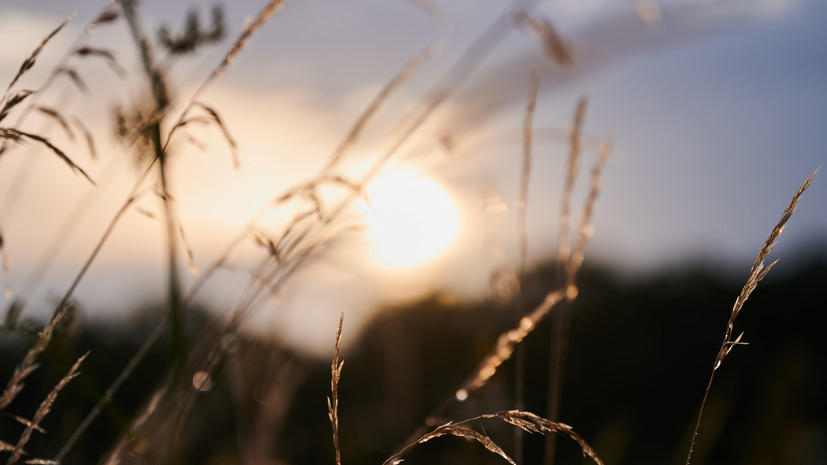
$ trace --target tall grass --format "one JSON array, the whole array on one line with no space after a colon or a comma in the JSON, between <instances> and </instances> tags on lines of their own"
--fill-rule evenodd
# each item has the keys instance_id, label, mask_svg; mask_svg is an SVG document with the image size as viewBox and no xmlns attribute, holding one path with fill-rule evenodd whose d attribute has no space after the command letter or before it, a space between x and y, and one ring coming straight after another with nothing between
<instances>
[{"instance_id":1,"label":"tall grass","mask_svg":"<svg viewBox=\"0 0 827 465\"><path fill-rule=\"evenodd\" d=\"M757 286L766 276L778 260L765 265L765 260L778 241L780 236L796 208L804 192L810 185L819 170L817 168L794 194L790 203L783 213L781 218L762 245L757 256L750 269L749 275L732 308L729 319L726 325L723 341L716 355L708 383L701 402L686 461L686 465L690 464L694 447L700 428L704 408L712 386L715 375L725 359L737 345L746 344L742 342L743 332L735 336L734 324L745 303Z\"/></svg>"},{"instance_id":2,"label":"tall grass","mask_svg":"<svg viewBox=\"0 0 827 465\"><path fill-rule=\"evenodd\" d=\"M44 432L40 426L61 391L78 375L81 364L95 352L78 357L29 418L13 416L24 428L17 440L0 439L0 451L9 453L7 463L64 463L81 437L129 379L140 362L170 329L171 370L135 415L130 418L105 458L106 463L179 463L192 432L187 429L199 407L199 397L224 381L238 406L249 400L244 388L245 377L261 376L266 393L283 404L265 405L248 435L238 439L244 462L259 463L272 458L267 437L285 421L285 410L301 376L278 341L265 341L263 351L273 364L264 374L242 370L239 351L253 350L248 339L241 348L236 345L240 327L259 303L280 292L299 271L358 225L352 218L352 206L366 198L365 186L397 155L401 147L462 87L506 33L517 26L538 36L547 56L556 66L565 67L577 60L550 22L530 12L531 2L518 2L504 12L433 86L393 135L392 142L356 180L338 170L359 138L391 97L436 50L435 44L411 58L366 106L320 172L271 197L227 245L222 254L201 272L189 289L184 289L180 259L186 253L191 270L195 265L175 201L176 193L170 182L171 141L194 124L212 125L225 139L236 167L240 164L237 143L219 109L200 100L203 91L223 74L257 31L273 18L282 0L270 0L247 25L176 115L172 109L173 94L163 62L156 57L156 47L165 47L172 57L209 45L223 34L222 10L213 10L213 25L202 28L195 13L189 15L181 35L162 27L156 41L143 28L139 6L134 0L121 0L102 10L89 26L127 27L139 56L144 94L130 109L118 111L112 118L128 150L137 151L141 165L134 184L6 384L0 399L0 411L5 411L24 390L41 357L53 341L58 326L73 314L72 296L125 214L135 208L136 200L154 194L148 184L155 170L163 214L167 284L166 313L67 438L52 438L62 446L52 458L24 449L35 432ZM526 308L528 184L532 171L532 138L540 77L536 71L530 74L524 118L517 223L520 287L511 328L499 335L476 367L468 367L468 376L445 396L395 450L389 451L385 464L399 464L417 448L437 438L458 437L474 442L512 464L523 462L522 432L547 436L546 462L553 463L557 435L574 442L592 462L603 465L598 452L571 426L559 420L572 305L580 293L578 277L583 264L604 169L613 145L609 139L598 146L588 179L588 189L576 229L572 227L572 200L582 161L587 107L585 98L577 104L568 135L569 154L561 196L555 282L546 283L543 300L533 308ZM43 39L25 60L0 99L0 156L23 143L33 143L47 150L78 175L95 184L91 176L47 136L19 129L25 116L35 111L57 123L66 134L82 131L91 154L95 154L93 133L63 110L35 102L35 91L16 87L36 63L41 52L66 25L69 18ZM198 334L188 332L186 316L199 290L223 268L237 247L244 242L257 244L261 252L244 291L227 316ZM702 402L686 462L690 463L705 404L716 372L726 356L743 341L734 332L734 322L748 297L774 264L763 265L815 172L800 188L760 251L732 311ZM545 319L551 319L550 360L550 388L546 418L527 410L524 398L525 366L524 341ZM515 357L514 408L492 413L478 413L466 419L445 419L450 406L472 400ZM340 428L340 404L348 402L338 392L343 370L341 345L344 313L336 330L327 407L336 465L348 462ZM44 87L56 76L67 76L81 94L89 89L70 58L92 56L104 59L117 73L125 69L113 53L83 44L70 50L53 70ZM260 219L268 212L288 204L300 205L275 236L258 228ZM488 435L482 425L487 422L501 422L514 428L515 440L511 454ZM17 300L7 308L5 329L13 330L24 305ZM330 186L345 192L333 206L323 205L321 190ZM435 18L441 17L437 9L425 1L418 5ZM0 250L9 247L0 230ZM6 117L19 114L17 122L8 125Z\"/></svg>"}]
</instances>

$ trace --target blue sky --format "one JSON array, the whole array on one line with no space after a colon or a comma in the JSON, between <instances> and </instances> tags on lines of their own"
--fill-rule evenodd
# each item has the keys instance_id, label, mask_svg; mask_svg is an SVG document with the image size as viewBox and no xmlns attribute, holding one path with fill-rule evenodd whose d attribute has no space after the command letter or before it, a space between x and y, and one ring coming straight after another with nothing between
<instances>
[{"instance_id":1,"label":"blue sky","mask_svg":"<svg viewBox=\"0 0 827 465\"><path fill-rule=\"evenodd\" d=\"M558 202L566 144L557 133L568 127L579 96L590 99L585 132L597 140L613 134L617 149L609 161L595 222L595 236L588 252L592 259L614 264L632 275L697 261L745 275L758 249L801 182L827 159L827 27L827 5L816 0L660 1L661 21L647 24L637 16L633 3L542 1L538 8L572 45L575 66L566 71L544 62L536 38L516 30L490 52L483 64L401 151L399 160L416 164L450 191L465 212L466 228L455 251L415 275L377 273L396 287L405 281L412 295L439 289L469 294L484 292L492 266L516 264L513 214L504 218L489 218L478 212L480 185L493 186L513 212L519 173L519 134L530 66L537 61L544 71L534 124L554 129L538 132L529 203L529 249L533 263L546 259L556 243ZM275 191L315 172L371 97L409 58L439 39L442 51L419 69L370 128L359 150L372 154L386 146L388 133L507 4L464 0L433 2L445 10L449 21L440 25L406 1L289 1L203 97L220 110L228 127L238 136L246 177L229 173L227 154L183 155L176 169L183 220L202 261ZM161 293L163 279L148 256L161 255L156 225L132 218L102 257L93 279L78 292L95 306L120 305ZM87 187L47 159L39 161L43 173L24 196L29 214L0 214L0 224L15 265L4 282L14 289L57 223ZM0 77L11 77L29 50L65 16L77 10L76 19L46 50L28 80L34 86L106 3L90 0L72 2L5 0L0 9L0 34L14 34L21 46L0 53ZM820 174L802 201L775 254L785 260L816 240L827 239L827 185ZM115 81L104 67L82 69L101 94L78 108L105 140L112 131L104 126L112 105L138 93L135 81ZM173 66L172 84L186 94L221 57L231 39ZM54 274L70 277L102 226L104 218L81 226L77 245L63 254ZM141 7L146 25L179 20L188 7L208 3L144 1ZM91 36L92 43L116 50L128 70L134 54L120 24ZM325 303L298 287L291 298L331 309L325 321L335 319L342 301L368 308L377 298L338 294ZM377 270L342 271L342 263L315 272L314 276L329 275L334 288L355 288L343 275L356 274L363 289L371 289ZM114 211L133 172L114 167L118 174L99 196L101 212ZM244 17L259 10L260 2L246 0L226 4L230 38L236 37ZM20 156L0 159L0 196L21 163ZM493 261L480 249L494 238L503 256ZM462 153L446 154L437 141L448 134ZM81 164L97 175L106 171L105 163L82 158ZM137 262L121 279L113 271L126 259ZM594 155L587 152L582 171L586 173ZM66 277L50 283L61 290Z\"/></svg>"}]
</instances>

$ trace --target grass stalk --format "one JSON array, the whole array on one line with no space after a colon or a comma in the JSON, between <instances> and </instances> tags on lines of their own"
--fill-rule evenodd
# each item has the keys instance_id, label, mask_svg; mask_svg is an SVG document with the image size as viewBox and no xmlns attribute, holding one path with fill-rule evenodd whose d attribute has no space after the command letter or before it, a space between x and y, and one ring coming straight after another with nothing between
<instances>
[{"instance_id":1,"label":"grass stalk","mask_svg":"<svg viewBox=\"0 0 827 465\"><path fill-rule=\"evenodd\" d=\"M745 303L760 282L777 262L777 259L765 266L764 261L776 244L788 221L794 212L803 193L807 189L818 172L820 168L815 170L794 194L790 203L785 210L781 218L762 245L757 256L752 265L747 279L732 308L725 330L723 341L716 355L707 386L704 393L698 412L696 424L692 434L686 461L686 465L690 465L703 414L704 408L712 386L715 374L720 367L724 359L728 356L735 346L745 344L741 340L744 333L734 336L734 324Z\"/></svg>"},{"instance_id":2,"label":"grass stalk","mask_svg":"<svg viewBox=\"0 0 827 465\"><path fill-rule=\"evenodd\" d=\"M77 359L68 372L58 383L41 403L34 415L31 421L21 435L7 462L7 465L15 465L23 454L23 448L28 442L32 434L49 412L59 393L78 373L78 368L88 355L88 352Z\"/></svg>"},{"instance_id":3,"label":"grass stalk","mask_svg":"<svg viewBox=\"0 0 827 465\"><path fill-rule=\"evenodd\" d=\"M148 338L144 341L139 349L130 359L116 378L79 425L73 431L71 435L64 444L53 459L57 463L61 463L65 457L98 415L107 404L111 403L115 393L129 377L137 366L139 362L143 359L154 344L162 335L168 320L165 318L158 324Z\"/></svg>"},{"instance_id":4,"label":"grass stalk","mask_svg":"<svg viewBox=\"0 0 827 465\"><path fill-rule=\"evenodd\" d=\"M532 167L532 150L533 120L540 80L540 74L537 67L532 67L530 75L528 97L524 114L523 129L521 174L519 184L520 188L517 206L517 231L519 251L519 288L518 301L515 303L513 321L516 326L526 311L527 274L526 267L528 245L527 228L527 215L530 175ZM515 359L514 390L514 408L518 410L525 410L525 370L526 362L525 349L523 345L517 345ZM520 464L523 459L523 431L517 427L514 431L514 458Z\"/></svg>"},{"instance_id":5,"label":"grass stalk","mask_svg":"<svg viewBox=\"0 0 827 465\"><path fill-rule=\"evenodd\" d=\"M581 153L581 135L587 104L585 98L580 98L575 113L569 138L570 151L567 160L567 167L564 187L562 193L557 256L558 273L557 278L559 287L566 287L570 280L568 276L571 251L570 237L571 219L571 199L577 175ZM568 334L570 322L570 306L572 302L568 299L552 313L552 337L550 343L549 385L547 415L550 420L554 421L558 420L565 368L565 357L568 345ZM556 446L556 437L552 436L547 439L545 451L545 465L553 465Z\"/></svg>"},{"instance_id":6,"label":"grass stalk","mask_svg":"<svg viewBox=\"0 0 827 465\"><path fill-rule=\"evenodd\" d=\"M142 65L149 85L154 105L151 118L148 122L147 135L154 154L154 159L158 160L158 168L166 231L168 275L167 288L167 306L170 319L172 338L173 369L182 376L187 354L187 348L181 312L182 297L180 271L178 266L177 233L176 219L171 204L172 198L168 179L169 159L161 138L161 125L170 102L167 88L163 74L154 61L150 44L142 30L135 10L136 6L134 0L123 0L121 5L134 41L140 52Z\"/></svg>"},{"instance_id":7,"label":"grass stalk","mask_svg":"<svg viewBox=\"0 0 827 465\"><path fill-rule=\"evenodd\" d=\"M588 457L598 465L604 465L592 448L579 435L575 433L572 427L564 423L556 422L543 418L529 412L517 410L509 410L491 414L483 414L465 420L445 423L435 428L404 447L401 451L386 460L382 465L397 465L404 461L404 456L416 447L433 439L446 436L454 436L478 442L491 452L500 456L513 465L518 464L499 446L484 433L480 433L467 425L485 420L497 419L529 433L543 434L547 436L560 435L575 441L581 448L583 455Z\"/></svg>"},{"instance_id":8,"label":"grass stalk","mask_svg":"<svg viewBox=\"0 0 827 465\"><path fill-rule=\"evenodd\" d=\"M333 358L331 365L331 395L327 400L329 420L332 428L332 436L336 457L336 464L341 465L341 454L339 436L339 426L338 407L339 403L338 392L338 388L344 361L339 361L342 328L343 322L344 312L341 312L339 322L336 333L336 339Z\"/></svg>"}]
</instances>

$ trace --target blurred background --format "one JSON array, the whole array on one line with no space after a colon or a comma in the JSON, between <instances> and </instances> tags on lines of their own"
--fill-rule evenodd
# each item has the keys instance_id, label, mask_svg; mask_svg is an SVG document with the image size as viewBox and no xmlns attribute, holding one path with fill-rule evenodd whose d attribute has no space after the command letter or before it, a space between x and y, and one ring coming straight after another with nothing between
<instances>
[{"instance_id":1,"label":"blurred background","mask_svg":"<svg viewBox=\"0 0 827 465\"><path fill-rule=\"evenodd\" d=\"M194 412L179 446L187 463L334 463L324 399L329 390L329 365L339 313L345 311L341 420L343 459L350 463L381 462L464 380L512 322L514 300L535 304L552 288L570 129L579 98L587 97L581 170L572 205L578 223L598 145L610 137L615 145L604 174L571 330L560 420L573 425L607 463L682 463L691 427L732 304L759 248L798 187L825 159L827 108L827 7L816 0L598 1L501 2L497 1L285 1L217 79L199 88L264 4L249 0L221 4L224 32L219 41L178 56L159 46L160 30L182 32L189 11L210 27L214 3L144 1L137 8L172 97L167 132L192 98L217 112L222 124L189 124L171 140L168 175L178 223L179 263L185 292L203 281L186 314L190 341L200 340L244 303L244 330L222 347L227 355ZM101 1L6 0L0 8L0 79L11 81L34 48L70 14L73 19L50 41L14 88L38 91L0 124L44 136L90 174L94 187L38 143L17 144L0 153L0 228L4 287L3 374L11 373L41 323L50 315L134 187L147 161L117 137L119 116L139 108L148 93L137 47L123 18L91 26L108 5ZM694 463L823 463L827 457L827 408L823 399L825 350L817 332L827 244L826 187L817 175L770 258L782 258L737 322L749 343L728 358L712 391ZM63 393L46 431L29 448L49 456L70 433L162 318L168 278L164 214L156 180L149 178L117 224L71 298L75 311L13 408L16 415L28 415L77 356L92 349L82 376ZM351 193L344 181L276 204L272 202L321 172L355 182L386 156L390 157L345 211L343 227L263 296L249 301L249 279L263 281L255 266L291 221L308 210L329 213ZM97 460L159 384L170 363L168 339L162 337L112 403L65 460L76 464ZM521 291L518 214L523 120L532 68L540 71L527 208L528 277ZM526 340L526 409L545 413L550 329L547 322ZM513 407L513 367L508 362L489 385L446 411L446 421ZM337 147L387 83L423 51L427 56L388 97L331 173L325 170ZM475 444L448 439L427 444L408 459L423 463L501 461ZM549 30L567 45L571 64L549 53ZM486 423L485 431L511 452L510 430ZM543 439L526 439L526 464L541 461ZM578 448L561 441L558 463L580 461ZM552 29L530 28L515 19L526 13ZM140 441L132 442L132 457L152 463ZM49 110L59 110L72 129L65 129ZM451 91L445 100L434 100L434 89ZM2 441L20 426L11 420Z\"/></svg>"}]
</instances>

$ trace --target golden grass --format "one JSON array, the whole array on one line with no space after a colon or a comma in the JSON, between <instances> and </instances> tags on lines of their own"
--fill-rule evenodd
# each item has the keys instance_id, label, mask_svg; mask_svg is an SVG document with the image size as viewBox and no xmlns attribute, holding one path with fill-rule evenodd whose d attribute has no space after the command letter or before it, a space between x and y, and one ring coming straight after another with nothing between
<instances>
[{"instance_id":1,"label":"golden grass","mask_svg":"<svg viewBox=\"0 0 827 465\"><path fill-rule=\"evenodd\" d=\"M339 422L338 409L339 405L338 388L344 362L339 360L341 344L341 336L344 312L340 316L339 322L336 333L336 339L331 367L331 395L327 400L329 420L332 428L333 442L336 455L336 465L342 465L339 438Z\"/></svg>"},{"instance_id":2,"label":"golden grass","mask_svg":"<svg viewBox=\"0 0 827 465\"><path fill-rule=\"evenodd\" d=\"M46 416L49 412L59 393L72 379L78 375L78 370L81 364L88 355L88 351L86 354L77 359L68 372L49 393L42 402L33 416L31 421L21 435L8 460L6 465L13 465L17 463L23 453L23 448L28 442L33 432L37 429L39 424Z\"/></svg>"},{"instance_id":3,"label":"golden grass","mask_svg":"<svg viewBox=\"0 0 827 465\"><path fill-rule=\"evenodd\" d=\"M51 341L57 327L63 320L73 310L66 300L57 309L50 320L38 334L36 343L27 352L20 364L16 367L3 392L2 396L0 396L0 412L11 404L24 387L24 382L33 371L37 369L37 357L44 352Z\"/></svg>"},{"instance_id":4,"label":"golden grass","mask_svg":"<svg viewBox=\"0 0 827 465\"><path fill-rule=\"evenodd\" d=\"M723 341L717 353L709 379L699 410L697 420L692 436L686 461L686 465L690 464L695 444L699 431L704 408L711 389L715 374L724 360L737 345L746 343L741 341L744 333L734 336L734 324L745 303L757 286L777 262L776 260L765 266L764 261L776 244L788 221L794 212L803 193L807 189L818 172L820 168L814 171L810 176L799 188L793 196L790 203L783 213L781 218L762 245L757 256L752 265L747 279L732 308L725 330Z\"/></svg>"},{"instance_id":5,"label":"golden grass","mask_svg":"<svg viewBox=\"0 0 827 465\"><path fill-rule=\"evenodd\" d=\"M556 422L540 417L530 412L515 410L509 410L491 414L486 414L460 421L446 423L435 428L421 437L415 442L405 447L398 453L386 460L382 465L395 465L404 461L403 456L415 447L436 438L448 435L472 440L478 442L491 452L500 456L513 465L517 465L513 459L499 446L484 433L480 433L467 425L481 420L498 419L528 433L542 434L547 436L560 435L568 438L574 441L580 446L584 456L588 456L595 464L604 465L592 448L579 435L575 433L572 427L564 423Z\"/></svg>"}]
</instances>

